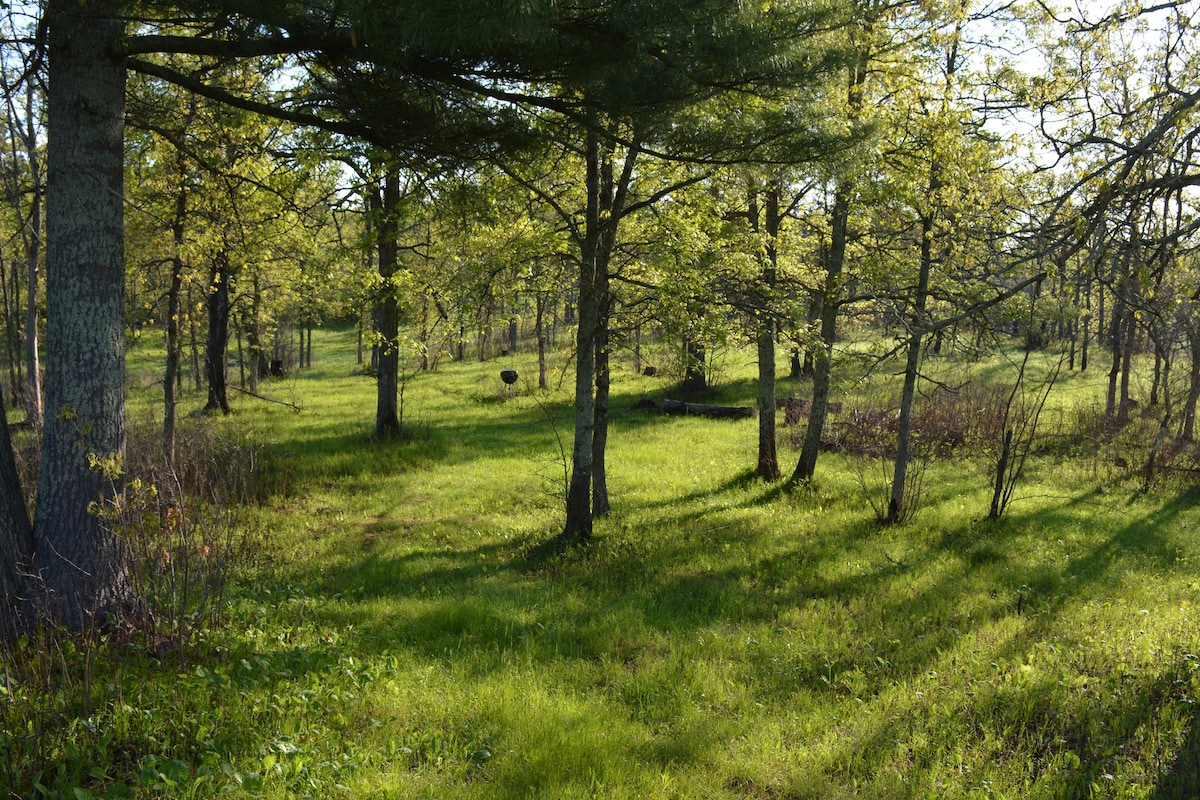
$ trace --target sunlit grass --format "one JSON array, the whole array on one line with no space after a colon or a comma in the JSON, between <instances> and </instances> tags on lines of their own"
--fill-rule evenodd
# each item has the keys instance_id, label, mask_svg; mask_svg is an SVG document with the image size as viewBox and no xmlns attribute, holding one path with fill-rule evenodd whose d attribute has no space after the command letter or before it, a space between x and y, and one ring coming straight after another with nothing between
<instances>
[{"instance_id":1,"label":"sunlit grass","mask_svg":"<svg viewBox=\"0 0 1200 800\"><path fill-rule=\"evenodd\" d=\"M640 396L664 397L668 381L618 372L609 458L613 510L588 548L550 557L539 549L562 525L563 447L569 447L570 385L542 396L525 386L511 399L497 377L501 365L535 375L533 356L442 365L405 386L405 440L371 444L375 386L354 364L352 331L319 332L314 370L265 383L260 392L303 410L242 396L222 426L266 442L268 495L254 514L270 536L229 596L229 622L203 658L178 667L127 652L97 689L91 717L76 719L82 751L47 759L61 771L40 778L50 796L181 796L522 798L1191 797L1200 791L1195 612L1200 525L1196 494L1175 484L1145 495L1074 450L1038 453L1007 517L986 521L991 479L986 457L959 453L925 467L922 511L909 525L880 529L865 494L886 472L860 456L824 453L815 483L789 491L750 478L757 438L754 423L665 417L632 408ZM1064 403L1092 403L1102 383L1093 372L1064 378ZM753 403L751 374L731 374L714 396L719 402ZM133 415L152 415L156 388L134 388ZM782 430L784 464L796 456ZM840 388L849 405L860 387Z\"/></svg>"}]
</instances>

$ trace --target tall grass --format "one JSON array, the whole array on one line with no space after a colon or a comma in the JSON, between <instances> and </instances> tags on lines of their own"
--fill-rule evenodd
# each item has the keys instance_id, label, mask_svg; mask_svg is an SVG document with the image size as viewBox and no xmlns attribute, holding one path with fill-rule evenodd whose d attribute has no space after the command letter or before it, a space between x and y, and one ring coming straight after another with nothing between
<instances>
[{"instance_id":1,"label":"tall grass","mask_svg":"<svg viewBox=\"0 0 1200 800\"><path fill-rule=\"evenodd\" d=\"M507 397L497 372L504 366L534 375L533 355L441 365L409 381L405 413L416 434L402 443L371 445L373 383L355 371L351 333L327 330L317 336L314 369L262 388L303 411L242 397L232 418L209 421L222 436L261 443L259 481L237 523L264 534L220 595L221 624L207 627L186 658L162 657L136 641L22 643L47 680L15 679L8 653L0 767L17 797L892 798L1188 798L1200 793L1195 616L1200 515L1193 490L1179 481L1146 493L1074 426L1095 399L1093 375L1068 375L1006 518L987 521L991 461L985 447L956 442L930 453L917 523L877 528L860 481L888 455L849 448L823 453L815 483L789 493L751 478L757 432L753 423L667 417L634 408L637 399L669 395L667 380L617 373L609 461L613 508L589 548L554 555L540 548L561 526L562 456L556 430L570 424L570 399L563 390ZM713 402L751 404L751 364L730 358ZM842 422L887 395L887 377L841 386ZM1010 367L993 360L972 366L971 386L999 385ZM35 695L45 697L40 730L19 716ZM941 441L959 413L940 400L937 434Z\"/></svg>"}]
</instances>

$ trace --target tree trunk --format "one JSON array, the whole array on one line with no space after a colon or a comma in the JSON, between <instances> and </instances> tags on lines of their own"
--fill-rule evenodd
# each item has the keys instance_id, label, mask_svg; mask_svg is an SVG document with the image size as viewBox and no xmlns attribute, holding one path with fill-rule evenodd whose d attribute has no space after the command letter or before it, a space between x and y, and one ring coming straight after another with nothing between
<instances>
[{"instance_id":1,"label":"tree trunk","mask_svg":"<svg viewBox=\"0 0 1200 800\"><path fill-rule=\"evenodd\" d=\"M261 286L259 276L254 274L251 287L252 291L248 312L241 315L244 321L242 328L245 332L248 358L243 360L243 372L245 368L245 361L249 360L249 390L254 393L259 392L259 380L268 374L269 366L262 340L261 310L262 300Z\"/></svg>"},{"instance_id":2,"label":"tree trunk","mask_svg":"<svg viewBox=\"0 0 1200 800\"><path fill-rule=\"evenodd\" d=\"M208 393L205 411L220 411L225 414L231 413L227 398L226 368L229 333L230 301L230 266L227 252L222 250L214 254L207 302L208 328L206 344L205 369Z\"/></svg>"},{"instance_id":3,"label":"tree trunk","mask_svg":"<svg viewBox=\"0 0 1200 800\"><path fill-rule=\"evenodd\" d=\"M1089 356L1089 346L1091 322L1091 306L1092 286L1089 278L1083 294L1085 311L1082 318L1081 325L1081 341L1080 362L1079 367L1081 373L1087 371Z\"/></svg>"},{"instance_id":4,"label":"tree trunk","mask_svg":"<svg viewBox=\"0 0 1200 800\"><path fill-rule=\"evenodd\" d=\"M26 222L25 249L27 284L25 320L25 353L27 368L24 397L27 421L35 430L42 426L44 412L43 405L38 330L38 282L41 239L43 186L36 131L34 126L35 108L33 96L33 81L29 79L26 83L26 127L23 135L33 191L30 213Z\"/></svg>"},{"instance_id":5,"label":"tree trunk","mask_svg":"<svg viewBox=\"0 0 1200 800\"><path fill-rule=\"evenodd\" d=\"M356 359L356 364L361 366L364 362L364 331L363 316L361 313L358 315L357 330Z\"/></svg>"},{"instance_id":6,"label":"tree trunk","mask_svg":"<svg viewBox=\"0 0 1200 800\"><path fill-rule=\"evenodd\" d=\"M380 345L377 373L377 410L374 437L378 442L398 437L401 432L398 404L399 383L398 308L395 287L392 282L398 259L398 222L397 217L400 200L399 173L394 169L388 169L383 180L382 195L376 194L375 203L379 217L378 268L381 284L376 317L378 327L376 333Z\"/></svg>"},{"instance_id":7,"label":"tree trunk","mask_svg":"<svg viewBox=\"0 0 1200 800\"><path fill-rule=\"evenodd\" d=\"M198 392L203 384L203 375L201 364L198 328L195 315L189 312L187 314L191 355L191 364L194 382L194 388ZM194 308L192 287L190 283L187 288L188 309Z\"/></svg>"},{"instance_id":8,"label":"tree trunk","mask_svg":"<svg viewBox=\"0 0 1200 800\"><path fill-rule=\"evenodd\" d=\"M758 374L757 406L758 410L758 451L755 475L765 480L774 481L781 477L777 453L776 418L776 354L775 347L776 319L774 309L774 298L777 280L777 243L780 227L780 187L773 183L767 188L764 225L767 238L763 258L763 268L761 276L763 301L758 312L758 328L756 335ZM753 230L758 230L758 206L756 198L752 194L748 210Z\"/></svg>"},{"instance_id":9,"label":"tree trunk","mask_svg":"<svg viewBox=\"0 0 1200 800\"><path fill-rule=\"evenodd\" d=\"M591 495L593 466L593 435L595 420L595 397L593 391L595 371L595 339L598 311L594 297L596 286L597 256L595 244L585 244L578 279L579 296L576 341L575 417L571 475L566 502L566 521L562 538L570 543L589 541L592 531ZM589 174L593 168L589 157Z\"/></svg>"},{"instance_id":10,"label":"tree trunk","mask_svg":"<svg viewBox=\"0 0 1200 800\"><path fill-rule=\"evenodd\" d=\"M600 302L601 309L596 332L595 359L596 363L595 382L594 428L592 446L593 478L593 491L592 510L593 516L605 516L610 510L606 469L606 450L609 416L610 383L609 322L611 311L611 299L609 295L607 275L600 280L600 292L605 299Z\"/></svg>"},{"instance_id":11,"label":"tree trunk","mask_svg":"<svg viewBox=\"0 0 1200 800\"><path fill-rule=\"evenodd\" d=\"M633 332L633 350L632 355L633 359L632 364L634 374L638 375L642 374L643 367L642 350L642 324L640 320L634 323Z\"/></svg>"},{"instance_id":12,"label":"tree trunk","mask_svg":"<svg viewBox=\"0 0 1200 800\"><path fill-rule=\"evenodd\" d=\"M597 376L597 349L608 345L608 268L638 151L633 146L628 150L619 180L614 177L612 144L602 145L596 132L589 128L585 142L587 203L585 231L579 241L581 257L578 277L575 406L575 416L571 474L566 503L566 520L561 540L570 544L587 542L591 538L596 455L603 457L607 439L607 385L600 393L603 417L600 421L601 435L597 438L597 395L594 390ZM606 511L608 504L605 476L601 471L598 486L602 501L601 512ZM607 380L607 356L599 358L604 365Z\"/></svg>"},{"instance_id":13,"label":"tree trunk","mask_svg":"<svg viewBox=\"0 0 1200 800\"><path fill-rule=\"evenodd\" d=\"M1105 416L1107 427L1112 428L1116 426L1117 401L1121 359L1121 344L1123 340L1123 329L1122 325L1123 315L1121 305L1117 305L1111 312L1109 337L1111 352L1111 364L1109 369L1106 396Z\"/></svg>"},{"instance_id":14,"label":"tree trunk","mask_svg":"<svg viewBox=\"0 0 1200 800\"><path fill-rule=\"evenodd\" d=\"M989 519L998 519L1003 512L1003 503L1004 493L1011 455L1013 432L1012 428L1006 428L1003 436L1001 452L997 464L993 485L993 492L988 515Z\"/></svg>"},{"instance_id":15,"label":"tree trunk","mask_svg":"<svg viewBox=\"0 0 1200 800\"><path fill-rule=\"evenodd\" d=\"M1137 328L1136 319L1131 309L1125 315L1125 334L1121 356L1120 367L1119 399L1116 420L1117 427L1121 428L1128 422L1130 410L1132 405L1129 390L1132 365L1132 354L1135 347Z\"/></svg>"},{"instance_id":16,"label":"tree trunk","mask_svg":"<svg viewBox=\"0 0 1200 800\"><path fill-rule=\"evenodd\" d=\"M185 265L183 252L188 201L186 179L186 164L183 150L178 150L177 155L177 178L179 182L176 192L174 217L172 221L173 252L171 281L168 291L168 306L166 324L166 360L164 383L163 454L165 468L169 471L174 469L175 455L176 390L181 360L181 297Z\"/></svg>"},{"instance_id":17,"label":"tree trunk","mask_svg":"<svg viewBox=\"0 0 1200 800\"><path fill-rule=\"evenodd\" d=\"M922 215L920 268L913 312L910 324L910 334L901 400L897 434L897 445L893 479L886 519L887 523L899 523L911 514L911 499L906 497L907 477L911 459L911 426L919 369L922 335L921 330L925 322L925 314L932 263L933 225L934 221L932 211ZM938 182L935 172L929 193L931 200L938 187Z\"/></svg>"},{"instance_id":18,"label":"tree trunk","mask_svg":"<svg viewBox=\"0 0 1200 800\"><path fill-rule=\"evenodd\" d=\"M1182 412L1183 416L1181 439L1189 442L1194 440L1195 424L1197 405L1200 400L1200 326L1194 321L1190 321L1186 326L1190 353L1189 385Z\"/></svg>"},{"instance_id":19,"label":"tree trunk","mask_svg":"<svg viewBox=\"0 0 1200 800\"><path fill-rule=\"evenodd\" d=\"M792 477L792 481L808 481L814 477L827 412L831 375L833 347L836 341L837 316L840 309L841 289L841 277L845 260L849 216L853 189L848 183L837 188L830 220L831 230L830 244L822 289L821 310L821 331L822 349L815 365L812 388L812 401L804 440L797 465Z\"/></svg>"},{"instance_id":20,"label":"tree trunk","mask_svg":"<svg viewBox=\"0 0 1200 800\"><path fill-rule=\"evenodd\" d=\"M548 388L547 379L547 363L546 359L547 339L545 327L545 311L546 299L544 295L539 293L536 299L536 329L538 364L538 388L543 391Z\"/></svg>"},{"instance_id":21,"label":"tree trunk","mask_svg":"<svg viewBox=\"0 0 1200 800\"><path fill-rule=\"evenodd\" d=\"M0 424L0 644L14 632L16 600L21 593L25 576L30 573L30 562L34 546L32 528L26 507L7 424ZM6 409L0 392L0 421L5 419Z\"/></svg>"},{"instance_id":22,"label":"tree trunk","mask_svg":"<svg viewBox=\"0 0 1200 800\"><path fill-rule=\"evenodd\" d=\"M694 396L704 393L708 388L706 373L706 351L704 345L688 335L685 339L684 344L685 363L684 376L681 388L682 393L686 396Z\"/></svg>"},{"instance_id":23,"label":"tree trunk","mask_svg":"<svg viewBox=\"0 0 1200 800\"><path fill-rule=\"evenodd\" d=\"M6 267L6 261L0 255L0 289L3 295L3 311L5 334L5 349L7 350L10 385L15 404L23 391L21 378L18 371L21 362L19 341L20 333L16 308L19 302L10 295L9 271ZM18 288L16 278L17 268L14 262L12 272L13 278L11 290L15 293Z\"/></svg>"},{"instance_id":24,"label":"tree trunk","mask_svg":"<svg viewBox=\"0 0 1200 800\"><path fill-rule=\"evenodd\" d=\"M47 231L47 342L46 403L51 412L45 420L35 524L35 568L39 584L32 590L39 612L78 631L111 615L133 610L136 605L127 544L88 509L95 504L106 505L120 488L119 467L124 451L124 352L123 151L124 67L107 56L124 31L121 21L107 17L103 5L72 0L47 0L46 15L49 32Z\"/></svg>"}]
</instances>

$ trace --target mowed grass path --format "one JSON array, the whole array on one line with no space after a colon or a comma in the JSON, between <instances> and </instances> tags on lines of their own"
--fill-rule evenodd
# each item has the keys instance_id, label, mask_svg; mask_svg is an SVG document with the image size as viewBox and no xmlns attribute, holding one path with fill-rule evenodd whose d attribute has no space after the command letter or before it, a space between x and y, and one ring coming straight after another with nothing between
<instances>
[{"instance_id":1,"label":"mowed grass path","mask_svg":"<svg viewBox=\"0 0 1200 800\"><path fill-rule=\"evenodd\" d=\"M230 592L229 629L215 633L211 658L128 677L119 701L147 719L112 705L109 723L123 726L112 742L139 776L129 791L147 796L222 796L400 798L1180 798L1200 796L1197 603L1200 598L1200 496L1177 486L1141 497L1090 461L1047 455L1036 459L1008 518L986 521L989 477L983 459L960 456L927 468L924 510L912 525L879 529L860 484L877 472L841 455L823 455L816 485L788 493L750 478L756 443L755 423L662 417L632 408L644 393L660 399L668 386L656 379L617 373L609 454L613 514L598 523L591 547L557 556L540 548L561 526L562 446L570 448L570 379L544 397L526 386L508 399L497 374L505 366L535 377L533 356L450 364L407 382L403 415L413 438L397 445L371 443L375 384L355 371L352 332L318 332L314 369L264 386L264 393L301 405L301 413L245 397L222 426L263 438L269 497L252 515L266 535L258 557ZM723 400L752 403L752 363L732 367ZM115 785L112 771L93 790Z\"/></svg>"}]
</instances>

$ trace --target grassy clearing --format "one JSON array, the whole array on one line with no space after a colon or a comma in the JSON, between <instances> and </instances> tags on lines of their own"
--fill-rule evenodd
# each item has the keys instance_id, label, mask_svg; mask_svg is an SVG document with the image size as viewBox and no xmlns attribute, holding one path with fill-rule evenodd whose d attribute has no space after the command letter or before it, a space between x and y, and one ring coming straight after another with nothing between
<instances>
[{"instance_id":1,"label":"grassy clearing","mask_svg":"<svg viewBox=\"0 0 1200 800\"><path fill-rule=\"evenodd\" d=\"M816 485L790 493L748 478L757 436L752 423L668 418L632 409L639 396L662 397L668 386L657 378L617 376L609 463L614 509L589 549L546 559L537 549L560 525L563 464L556 433L569 441L569 395L504 397L500 366L536 375L531 359L454 364L410 380L404 398L410 441L372 446L373 382L355 373L351 333L319 333L314 370L267 385L266 393L302 405L302 413L247 398L218 427L265 443L265 499L243 521L263 539L224 598L226 624L181 652L151 657L142 642L108 641L90 651L57 644L58 661L44 664L39 712L22 717L21 694L40 688L8 681L0 745L15 795L81 797L644 798L1185 798L1200 795L1196 624L1200 496L1178 484L1145 495L1078 437L1037 457L1007 518L986 521L989 478L983 457L958 455L926 466L923 509L915 524L876 528L864 489L882 481L862 458L825 454ZM1055 407L1065 437L1078 409L1095 402L1099 371L1070 378ZM732 364L716 401L751 403L750 364ZM151 418L156 389L136 374L155 362L133 358L134 418ZM865 387L842 388L850 405Z\"/></svg>"}]
</instances>

